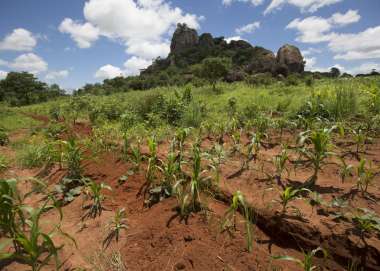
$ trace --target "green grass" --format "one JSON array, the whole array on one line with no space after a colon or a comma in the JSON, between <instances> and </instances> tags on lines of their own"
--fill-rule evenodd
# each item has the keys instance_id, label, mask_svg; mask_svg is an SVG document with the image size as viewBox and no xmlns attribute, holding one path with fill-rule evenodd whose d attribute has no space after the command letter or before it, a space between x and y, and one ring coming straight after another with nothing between
<instances>
[{"instance_id":1,"label":"green grass","mask_svg":"<svg viewBox=\"0 0 380 271\"><path fill-rule=\"evenodd\" d=\"M41 123L21 113L22 112L18 109L11 109L6 107L0 109L0 127L4 128L5 130L9 132L20 129L25 128L30 128L34 127L39 124Z\"/></svg>"}]
</instances>

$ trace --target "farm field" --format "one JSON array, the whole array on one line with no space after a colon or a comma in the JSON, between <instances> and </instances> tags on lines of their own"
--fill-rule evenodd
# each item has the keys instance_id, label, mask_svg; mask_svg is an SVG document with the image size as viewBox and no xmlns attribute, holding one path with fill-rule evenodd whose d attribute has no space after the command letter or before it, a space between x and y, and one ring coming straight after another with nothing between
<instances>
[{"instance_id":1,"label":"farm field","mask_svg":"<svg viewBox=\"0 0 380 271\"><path fill-rule=\"evenodd\" d=\"M243 83L219 83L215 86L160 87L144 91L134 91L103 96L85 95L63 97L43 103L17 107L1 107L0 112L0 188L1 270L100 270L358 270L380 270L380 76L362 78L328 78L317 80L297 78L253 84Z\"/></svg>"}]
</instances>

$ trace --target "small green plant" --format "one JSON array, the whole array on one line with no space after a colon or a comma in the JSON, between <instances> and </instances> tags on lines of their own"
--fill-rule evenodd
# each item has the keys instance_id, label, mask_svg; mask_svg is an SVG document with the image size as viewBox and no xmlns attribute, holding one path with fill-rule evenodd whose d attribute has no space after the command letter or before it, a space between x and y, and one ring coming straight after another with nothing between
<instances>
[{"instance_id":1,"label":"small green plant","mask_svg":"<svg viewBox=\"0 0 380 271\"><path fill-rule=\"evenodd\" d=\"M321 195L317 192L311 192L310 196L309 203L312 207L312 213L314 213L314 208L316 207L320 207L325 204L325 203Z\"/></svg>"},{"instance_id":2,"label":"small green plant","mask_svg":"<svg viewBox=\"0 0 380 271\"><path fill-rule=\"evenodd\" d=\"M363 159L362 159L359 164L357 168L357 177L358 175L357 182L357 186L360 190L363 196L368 193L368 188L372 183L376 175L375 176L375 171L372 167L372 163L369 164L369 167L366 167L367 160Z\"/></svg>"},{"instance_id":3,"label":"small green plant","mask_svg":"<svg viewBox=\"0 0 380 271\"><path fill-rule=\"evenodd\" d=\"M140 147L141 143L142 142L138 139L136 144L132 144L131 147L131 154L130 158L132 162L134 165L134 170L137 171L139 170L140 166L141 163L143 159L143 155L142 155Z\"/></svg>"},{"instance_id":4,"label":"small green plant","mask_svg":"<svg viewBox=\"0 0 380 271\"><path fill-rule=\"evenodd\" d=\"M289 161L289 157L288 152L286 148L283 148L283 149L280 154L276 155L273 159L273 163L276 169L275 176L274 176L276 180L278 185L283 186L282 179L282 175L284 171L287 171L289 175L289 172L286 166L286 162Z\"/></svg>"},{"instance_id":5,"label":"small green plant","mask_svg":"<svg viewBox=\"0 0 380 271\"><path fill-rule=\"evenodd\" d=\"M68 171L67 178L75 180L77 180L81 179L82 175L82 168L81 164L82 158L82 152L80 148L77 144L75 140L72 138L67 141L62 141L64 147L63 158L63 159L66 163Z\"/></svg>"},{"instance_id":6,"label":"small green plant","mask_svg":"<svg viewBox=\"0 0 380 271\"><path fill-rule=\"evenodd\" d=\"M83 216L82 215L82 220L88 217L93 218L97 217L99 214L99 217L104 209L103 205L102 205L105 198L105 197L102 192L105 189L112 191L111 187L103 183L99 184L95 182L90 180L85 180L86 186L84 191L85 199L90 200L91 200L91 203L85 206L82 208L87 210Z\"/></svg>"},{"instance_id":7,"label":"small green plant","mask_svg":"<svg viewBox=\"0 0 380 271\"><path fill-rule=\"evenodd\" d=\"M309 190L304 188L300 189L296 189L292 187L286 187L284 191L281 192L280 197L280 202L282 206L282 214L285 214L288 208L288 204L292 201L293 201L299 198L299 194L302 192L309 192Z\"/></svg>"},{"instance_id":8,"label":"small green plant","mask_svg":"<svg viewBox=\"0 0 380 271\"><path fill-rule=\"evenodd\" d=\"M240 208L245 219L246 239L247 246L247 250L252 253L252 237L252 225L250 212L244 196L240 191L236 191L233 196L232 201L230 206L224 215L223 221L221 226L223 231L231 227L233 227L236 231L236 213L237 213Z\"/></svg>"},{"instance_id":9,"label":"small green plant","mask_svg":"<svg viewBox=\"0 0 380 271\"><path fill-rule=\"evenodd\" d=\"M322 129L311 131L307 131L300 134L299 142L302 146L306 143L310 143L312 146L311 148L305 147L300 149L300 153L305 156L308 160L313 165L314 173L305 184L306 187L314 187L318 178L319 172L324 164L326 159L333 154L330 150L332 146L331 141L331 134L335 127L328 129Z\"/></svg>"},{"instance_id":10,"label":"small green plant","mask_svg":"<svg viewBox=\"0 0 380 271\"><path fill-rule=\"evenodd\" d=\"M348 177L352 176L353 170L354 169L352 165L346 163L346 161L342 158L339 157L339 158L341 162L340 168L339 170L339 174L341 178L342 183L344 183L347 177Z\"/></svg>"},{"instance_id":11,"label":"small green plant","mask_svg":"<svg viewBox=\"0 0 380 271\"><path fill-rule=\"evenodd\" d=\"M304 258L305 259L301 260L290 256L274 256L273 258L276 260L283 260L295 262L298 265L305 271L312 271L317 269L318 267L313 264L313 259L317 253L321 251L323 254L325 259L327 257L327 253L323 248L319 247L309 252L304 252L303 250Z\"/></svg>"},{"instance_id":12,"label":"small green plant","mask_svg":"<svg viewBox=\"0 0 380 271\"><path fill-rule=\"evenodd\" d=\"M6 158L6 157L1 154L0 155L0 172L1 172L7 169L9 165L9 162Z\"/></svg>"},{"instance_id":13,"label":"small green plant","mask_svg":"<svg viewBox=\"0 0 380 271\"><path fill-rule=\"evenodd\" d=\"M253 159L256 160L258 159L259 153L262 146L263 134L258 132L252 135L251 140L248 146L247 160L250 161Z\"/></svg>"},{"instance_id":14,"label":"small green plant","mask_svg":"<svg viewBox=\"0 0 380 271\"><path fill-rule=\"evenodd\" d=\"M126 212L124 208L117 210L113 218L110 222L108 226L110 232L106 238L103 242L103 246L108 246L113 239L115 238L116 242L120 241L119 240L121 230L127 230L128 228L126 216Z\"/></svg>"},{"instance_id":15,"label":"small green plant","mask_svg":"<svg viewBox=\"0 0 380 271\"><path fill-rule=\"evenodd\" d=\"M360 152L364 152L365 150L365 144L367 139L367 135L366 134L361 128L361 127L356 128L358 129L354 129L353 128L352 133L356 148L356 154L358 159L360 159Z\"/></svg>"},{"instance_id":16,"label":"small green plant","mask_svg":"<svg viewBox=\"0 0 380 271\"><path fill-rule=\"evenodd\" d=\"M6 131L0 128L0 146L4 146L8 144L9 143L9 139L7 133L5 132Z\"/></svg>"},{"instance_id":17,"label":"small green plant","mask_svg":"<svg viewBox=\"0 0 380 271\"><path fill-rule=\"evenodd\" d=\"M220 174L221 174L220 170L220 166L225 157L225 152L222 145L216 143L213 148L212 150L212 154L209 155L209 159L211 163L210 166L214 172L214 178L217 185L219 185L220 181Z\"/></svg>"},{"instance_id":18,"label":"small green plant","mask_svg":"<svg viewBox=\"0 0 380 271\"><path fill-rule=\"evenodd\" d=\"M358 209L359 213L353 216L352 221L353 221L360 232L363 242L365 242L365 235L376 231L380 234L380 218L373 212L369 210L362 208L364 209Z\"/></svg>"}]
</instances>

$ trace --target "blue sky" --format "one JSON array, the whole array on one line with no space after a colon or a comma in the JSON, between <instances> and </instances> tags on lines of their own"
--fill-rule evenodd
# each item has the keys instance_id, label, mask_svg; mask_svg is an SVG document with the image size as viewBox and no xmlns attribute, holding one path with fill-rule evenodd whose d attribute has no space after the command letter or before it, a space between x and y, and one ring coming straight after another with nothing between
<instances>
[{"instance_id":1,"label":"blue sky","mask_svg":"<svg viewBox=\"0 0 380 271\"><path fill-rule=\"evenodd\" d=\"M167 55L170 43L170 38L178 22L185 22L197 29L199 33L209 32L216 36L235 39L239 38L247 40L252 44L262 46L276 52L280 46L286 43L295 44L303 51L309 70L326 70L334 66L351 73L367 72L374 68L380 70L380 1L375 0L206 0L64 0L1 0L0 5L0 79L12 70L24 70L36 74L40 79L49 83L57 83L68 89L78 88L86 83L100 82L104 79L120 75L133 75L150 63L153 58Z\"/></svg>"}]
</instances>

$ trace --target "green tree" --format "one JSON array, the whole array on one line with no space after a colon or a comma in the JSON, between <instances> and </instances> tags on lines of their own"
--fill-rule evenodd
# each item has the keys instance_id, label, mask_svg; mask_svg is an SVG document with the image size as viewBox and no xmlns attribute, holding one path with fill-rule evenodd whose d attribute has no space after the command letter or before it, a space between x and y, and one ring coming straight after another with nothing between
<instances>
[{"instance_id":1,"label":"green tree","mask_svg":"<svg viewBox=\"0 0 380 271\"><path fill-rule=\"evenodd\" d=\"M31 104L46 101L49 99L63 94L63 92L57 85L53 85L49 88L47 84L40 81L32 74L25 72L9 72L6 78L0 81L0 101L4 101L8 103L12 106L18 106Z\"/></svg>"},{"instance_id":2,"label":"green tree","mask_svg":"<svg viewBox=\"0 0 380 271\"><path fill-rule=\"evenodd\" d=\"M339 69L335 67L333 67L330 69L330 73L333 78L335 78L339 77L341 73Z\"/></svg>"},{"instance_id":3,"label":"green tree","mask_svg":"<svg viewBox=\"0 0 380 271\"><path fill-rule=\"evenodd\" d=\"M227 74L229 69L231 65L231 63L229 59L214 57L216 58L207 58L202 61L201 76L207 80L211 83L214 91L216 91L216 83Z\"/></svg>"}]
</instances>

